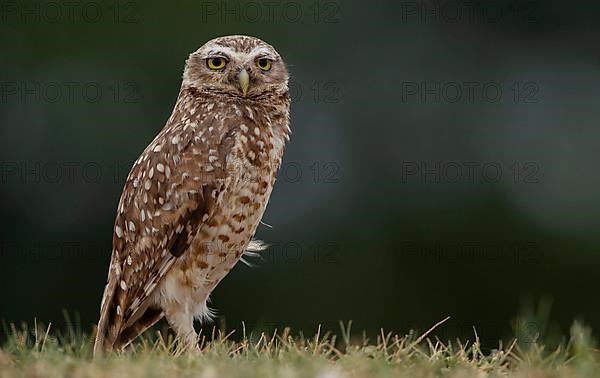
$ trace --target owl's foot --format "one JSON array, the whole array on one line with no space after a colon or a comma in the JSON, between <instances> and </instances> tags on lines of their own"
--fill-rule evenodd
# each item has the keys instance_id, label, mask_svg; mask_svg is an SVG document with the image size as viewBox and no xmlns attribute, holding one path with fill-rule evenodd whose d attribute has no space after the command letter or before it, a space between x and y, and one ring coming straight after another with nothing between
<instances>
[{"instance_id":1,"label":"owl's foot","mask_svg":"<svg viewBox=\"0 0 600 378\"><path fill-rule=\"evenodd\" d=\"M176 339L177 345L177 353L188 353L196 355L200 353L200 350L198 337L195 332L191 332L184 335L178 335Z\"/></svg>"},{"instance_id":2,"label":"owl's foot","mask_svg":"<svg viewBox=\"0 0 600 378\"><path fill-rule=\"evenodd\" d=\"M186 351L199 350L198 336L193 325L193 315L185 312L179 311L179 308L169 308L164 312L169 325L176 331L177 353Z\"/></svg>"}]
</instances>

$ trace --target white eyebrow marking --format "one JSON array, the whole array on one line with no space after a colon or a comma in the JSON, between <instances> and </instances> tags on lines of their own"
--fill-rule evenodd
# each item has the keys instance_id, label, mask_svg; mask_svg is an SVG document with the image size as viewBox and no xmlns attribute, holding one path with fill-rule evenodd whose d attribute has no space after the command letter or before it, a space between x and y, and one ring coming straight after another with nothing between
<instances>
[{"instance_id":1,"label":"white eyebrow marking","mask_svg":"<svg viewBox=\"0 0 600 378\"><path fill-rule=\"evenodd\" d=\"M277 57L269 47L265 46L256 46L249 54L249 55L256 56L263 55L261 56L269 59L274 60L278 59Z\"/></svg>"},{"instance_id":2,"label":"white eyebrow marking","mask_svg":"<svg viewBox=\"0 0 600 378\"><path fill-rule=\"evenodd\" d=\"M204 54L203 53L202 58L208 58L214 56L219 56L224 55L230 59L238 58L238 59L244 55L228 47L222 46L214 46Z\"/></svg>"},{"instance_id":3,"label":"white eyebrow marking","mask_svg":"<svg viewBox=\"0 0 600 378\"><path fill-rule=\"evenodd\" d=\"M200 58L205 59L215 56L220 56L224 55L231 60L235 60L240 62L247 61L251 59L255 59L258 57L263 58L267 58L273 60L278 60L279 58L276 53L273 52L272 48L262 45L257 46L252 50L248 53L242 52L237 51L231 47L218 45L215 44L210 46L206 53L202 54Z\"/></svg>"}]
</instances>

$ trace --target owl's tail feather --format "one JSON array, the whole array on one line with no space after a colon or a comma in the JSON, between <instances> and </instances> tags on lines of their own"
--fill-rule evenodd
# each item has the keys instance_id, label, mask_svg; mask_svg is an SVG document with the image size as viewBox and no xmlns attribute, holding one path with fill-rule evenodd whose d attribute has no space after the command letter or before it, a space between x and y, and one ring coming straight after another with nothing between
<instances>
[{"instance_id":1,"label":"owl's tail feather","mask_svg":"<svg viewBox=\"0 0 600 378\"><path fill-rule=\"evenodd\" d=\"M122 349L126 347L137 337L155 324L164 317L164 312L159 308L147 308L142 316L129 326L121 331L114 345L115 348Z\"/></svg>"},{"instance_id":2,"label":"owl's tail feather","mask_svg":"<svg viewBox=\"0 0 600 378\"><path fill-rule=\"evenodd\" d=\"M100 318L98 324L93 353L95 357L105 352L111 352L116 346L116 342L122 331L125 319L124 318L125 298L124 292L117 290L117 282L119 282L120 277L118 273L110 275L109 279L104 292L101 307ZM120 272L117 268L116 272Z\"/></svg>"},{"instance_id":3,"label":"owl's tail feather","mask_svg":"<svg viewBox=\"0 0 600 378\"><path fill-rule=\"evenodd\" d=\"M110 309L115 291L116 287L116 280L109 280L105 288L101 306L100 317L97 328L93 351L94 358L108 349L106 339L109 329L109 321Z\"/></svg>"},{"instance_id":4,"label":"owl's tail feather","mask_svg":"<svg viewBox=\"0 0 600 378\"><path fill-rule=\"evenodd\" d=\"M111 280L106 287L101 308L101 314L97 329L93 353L94 357L98 356L105 352L110 352L115 349L120 350L124 348L139 335L159 321L164 315L161 309L151 308L146 308L139 318L133 319L128 324L124 324L123 314L117 310L118 306L114 302L121 303L123 298L115 297L116 280Z\"/></svg>"}]
</instances>

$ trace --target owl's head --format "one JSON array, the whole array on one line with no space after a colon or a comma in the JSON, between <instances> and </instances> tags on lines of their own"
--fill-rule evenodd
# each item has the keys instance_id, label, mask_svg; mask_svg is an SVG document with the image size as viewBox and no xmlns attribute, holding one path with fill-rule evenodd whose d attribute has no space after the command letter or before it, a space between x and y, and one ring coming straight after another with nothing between
<instances>
[{"instance_id":1,"label":"owl's head","mask_svg":"<svg viewBox=\"0 0 600 378\"><path fill-rule=\"evenodd\" d=\"M203 91L240 97L255 98L271 93L283 93L288 91L288 74L281 57L272 46L255 37L237 35L221 37L211 40L190 55L186 63L183 76L183 86L195 88Z\"/></svg>"}]
</instances>

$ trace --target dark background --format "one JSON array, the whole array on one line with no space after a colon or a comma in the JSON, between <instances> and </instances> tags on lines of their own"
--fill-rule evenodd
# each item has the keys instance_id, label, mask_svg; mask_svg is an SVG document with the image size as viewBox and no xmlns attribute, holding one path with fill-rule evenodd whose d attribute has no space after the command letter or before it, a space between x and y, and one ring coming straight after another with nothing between
<instances>
[{"instance_id":1,"label":"dark background","mask_svg":"<svg viewBox=\"0 0 600 378\"><path fill-rule=\"evenodd\" d=\"M7 322L38 321L64 325L62 309L79 314L84 330L95 323L108 267L115 209L129 167L167 120L177 95L183 66L188 54L213 37L230 34L256 35L274 45L287 62L291 76L293 134L264 221L257 235L272 245L254 269L239 264L213 293L212 305L228 328L239 328L242 321L252 330L292 329L310 334L320 325L338 331L338 320L354 320L353 328L374 335L382 328L399 333L426 329L448 315L452 318L436 332L442 337L473 337L473 326L488 347L525 327L526 337L564 335L575 318L600 328L600 302L597 295L600 204L599 148L600 12L597 2L495 1L372 1L178 1L154 3L143 1L0 1L0 318Z\"/></svg>"}]
</instances>

